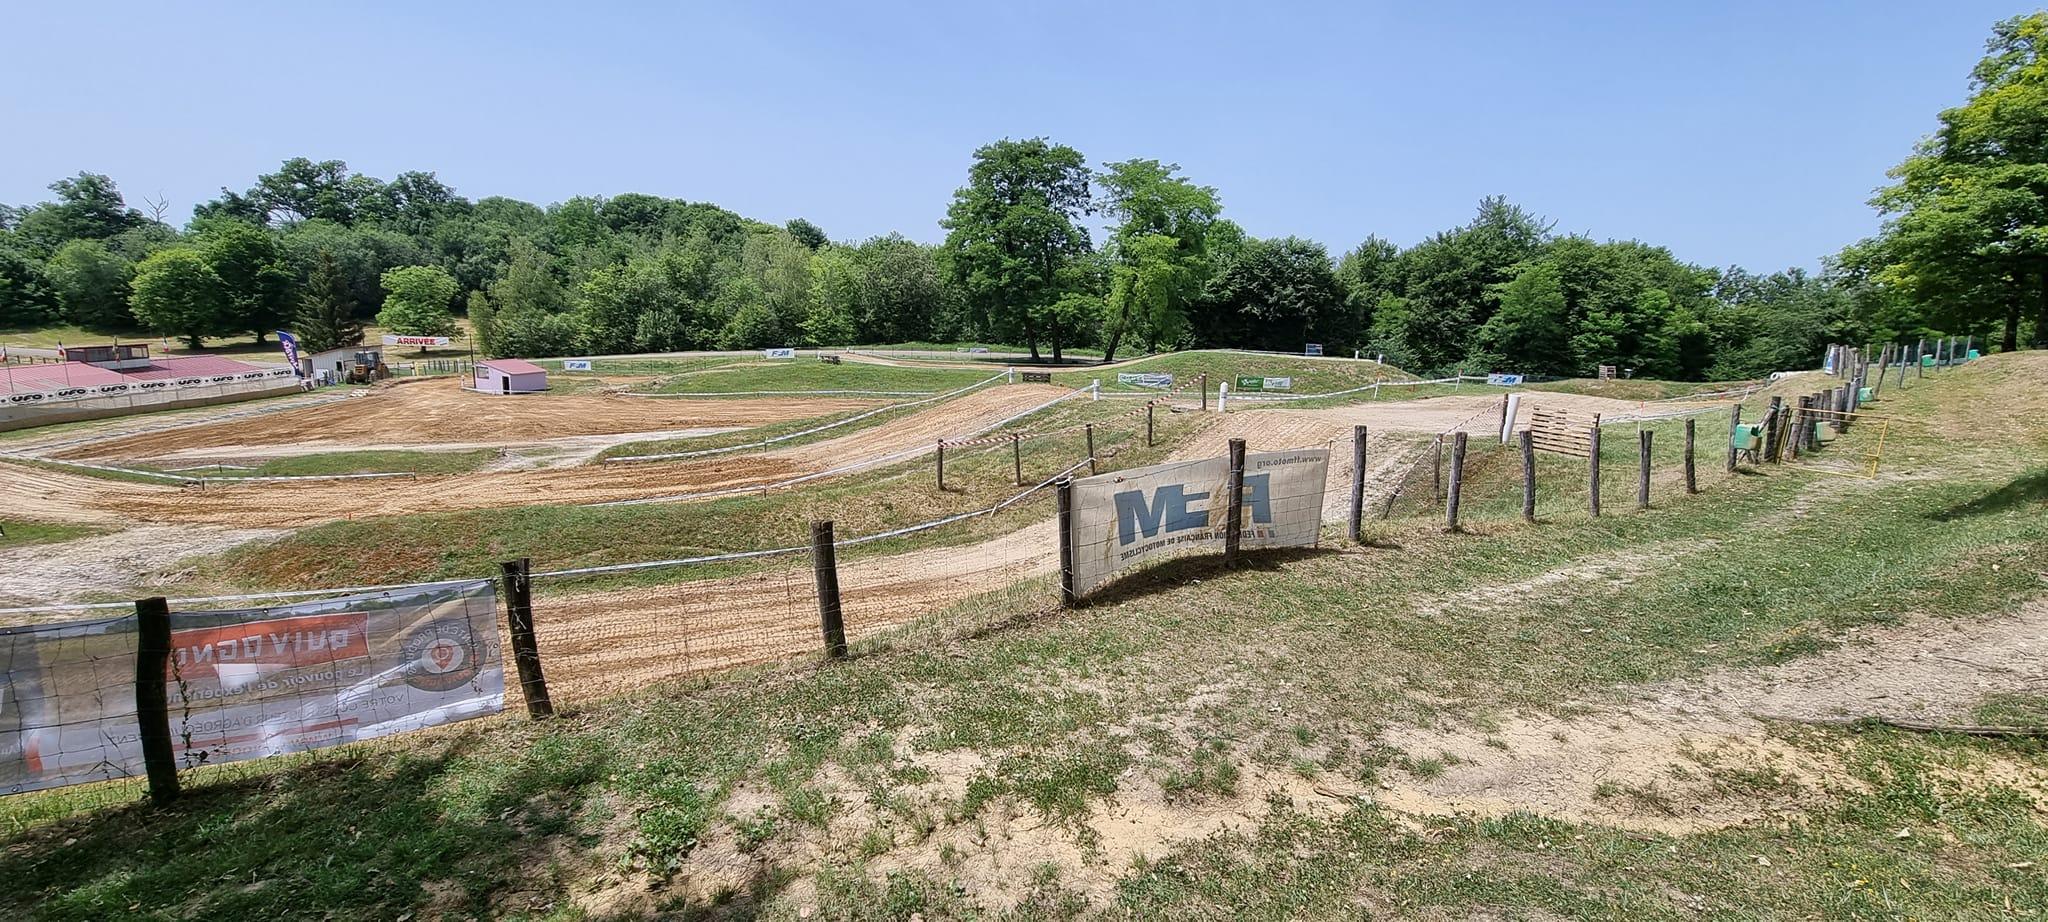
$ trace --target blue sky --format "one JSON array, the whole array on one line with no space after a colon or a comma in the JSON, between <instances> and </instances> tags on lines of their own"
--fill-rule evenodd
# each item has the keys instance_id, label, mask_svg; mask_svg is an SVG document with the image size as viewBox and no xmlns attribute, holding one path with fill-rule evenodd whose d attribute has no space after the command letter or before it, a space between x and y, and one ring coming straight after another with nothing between
<instances>
[{"instance_id":1,"label":"blue sky","mask_svg":"<svg viewBox=\"0 0 2048 922\"><path fill-rule=\"evenodd\" d=\"M1502 193L1568 231L1662 243L1690 262L1768 270L1817 261L1878 226L1866 199L1945 107L1959 103L1992 22L2031 8L1963 0L1839 3L1324 3L716 4L504 3L222 4L99 2L89 8L15 4L5 13L8 53L0 56L1 202L40 201L48 182L84 169L111 174L130 197L166 195L178 220L224 185L239 190L289 156L341 159L377 177L424 168L472 198L500 194L547 204L573 195L642 192L713 202L765 221L805 216L842 240L895 231L929 242L975 146L1000 137L1046 136L1080 149L1091 163L1145 156L1180 163L1191 178L1219 188L1228 214L1257 236L1302 235L1342 252L1373 232L1405 245L1468 219L1479 197Z\"/></svg>"}]
</instances>

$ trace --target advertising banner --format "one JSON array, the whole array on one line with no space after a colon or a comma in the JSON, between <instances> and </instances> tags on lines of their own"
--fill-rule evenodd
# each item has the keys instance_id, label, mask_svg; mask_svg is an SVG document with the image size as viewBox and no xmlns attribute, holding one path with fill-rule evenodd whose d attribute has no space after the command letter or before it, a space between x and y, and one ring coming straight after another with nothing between
<instances>
[{"instance_id":1,"label":"advertising banner","mask_svg":"<svg viewBox=\"0 0 2048 922\"><path fill-rule=\"evenodd\" d=\"M1073 513L1071 519L1075 591L1085 594L1123 571L1186 550L1222 550L1225 542L1229 488L1229 461L1221 458L1171 463L1078 479L1072 485ZM1317 544L1328 463L1328 448L1246 454L1240 548L1307 547Z\"/></svg>"},{"instance_id":2,"label":"advertising banner","mask_svg":"<svg viewBox=\"0 0 2048 922\"><path fill-rule=\"evenodd\" d=\"M1487 384L1495 386L1520 386L1524 381L1524 376L1520 374L1494 373L1489 373L1487 377Z\"/></svg>"},{"instance_id":3,"label":"advertising banner","mask_svg":"<svg viewBox=\"0 0 2048 922\"><path fill-rule=\"evenodd\" d=\"M575 371L588 372L593 370L593 362L590 360L563 360L562 367L565 372Z\"/></svg>"},{"instance_id":4,"label":"advertising banner","mask_svg":"<svg viewBox=\"0 0 2048 922\"><path fill-rule=\"evenodd\" d=\"M308 750L499 712L503 705L504 671L495 624L494 583L481 580L258 609L172 613L172 653L167 668L171 737L181 768ZM0 795L141 774L143 765L135 713L136 619L132 617L0 629Z\"/></svg>"},{"instance_id":5,"label":"advertising banner","mask_svg":"<svg viewBox=\"0 0 2048 922\"><path fill-rule=\"evenodd\" d=\"M1235 389L1241 392L1284 391L1292 390L1292 376L1277 377L1265 376L1237 376L1235 380Z\"/></svg>"},{"instance_id":6,"label":"advertising banner","mask_svg":"<svg viewBox=\"0 0 2048 922\"><path fill-rule=\"evenodd\" d=\"M1305 345L1304 355L1308 356L1320 356L1324 355L1323 345L1318 343L1310 343Z\"/></svg>"},{"instance_id":7,"label":"advertising banner","mask_svg":"<svg viewBox=\"0 0 2048 922\"><path fill-rule=\"evenodd\" d=\"M797 356L794 348L786 347L784 348L769 348L763 350L766 358L771 359L793 359Z\"/></svg>"},{"instance_id":8,"label":"advertising banner","mask_svg":"<svg viewBox=\"0 0 2048 922\"><path fill-rule=\"evenodd\" d=\"M1173 375L1164 373L1118 373L1117 378L1119 384L1130 386L1159 389L1167 389L1171 388L1175 380Z\"/></svg>"},{"instance_id":9,"label":"advertising banner","mask_svg":"<svg viewBox=\"0 0 2048 922\"><path fill-rule=\"evenodd\" d=\"M287 364L292 368L295 374L302 373L300 358L300 346L296 337L288 331L278 330L276 335Z\"/></svg>"},{"instance_id":10,"label":"advertising banner","mask_svg":"<svg viewBox=\"0 0 2048 922\"><path fill-rule=\"evenodd\" d=\"M380 338L383 345L392 346L405 345L425 347L444 346L449 345L452 341L451 337L443 336L417 336L385 334Z\"/></svg>"}]
</instances>

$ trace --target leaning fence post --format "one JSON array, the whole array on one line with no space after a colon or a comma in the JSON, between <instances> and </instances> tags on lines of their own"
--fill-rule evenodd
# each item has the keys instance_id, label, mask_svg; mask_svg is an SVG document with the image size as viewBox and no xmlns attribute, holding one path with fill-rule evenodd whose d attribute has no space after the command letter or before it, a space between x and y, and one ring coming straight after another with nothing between
<instances>
[{"instance_id":1,"label":"leaning fence post","mask_svg":"<svg viewBox=\"0 0 2048 922\"><path fill-rule=\"evenodd\" d=\"M1589 477L1589 507L1591 516L1597 518L1600 514L1600 475L1601 429L1597 420L1590 426L1588 459Z\"/></svg>"},{"instance_id":2,"label":"leaning fence post","mask_svg":"<svg viewBox=\"0 0 2048 922\"><path fill-rule=\"evenodd\" d=\"M935 469L935 477L937 488L941 492L945 491L944 476L944 455L945 441L942 437L936 440Z\"/></svg>"},{"instance_id":3,"label":"leaning fence post","mask_svg":"<svg viewBox=\"0 0 2048 922\"><path fill-rule=\"evenodd\" d=\"M553 710L538 651L531 603L530 558L520 558L500 563L507 599L508 631L522 690L530 717L543 718L553 715Z\"/></svg>"},{"instance_id":4,"label":"leaning fence post","mask_svg":"<svg viewBox=\"0 0 2048 922\"><path fill-rule=\"evenodd\" d=\"M1455 433L1453 437L1449 485L1446 506L1447 530L1454 533L1459 530L1459 517L1463 477L1463 471L1467 448L1468 434L1462 430Z\"/></svg>"},{"instance_id":5,"label":"leaning fence post","mask_svg":"<svg viewBox=\"0 0 2048 922\"><path fill-rule=\"evenodd\" d=\"M1740 403L1736 403L1731 409L1730 426L1726 459L1726 472L1732 474L1736 471L1738 458L1738 450L1736 442L1736 437L1741 425L1741 417L1742 407Z\"/></svg>"},{"instance_id":6,"label":"leaning fence post","mask_svg":"<svg viewBox=\"0 0 2048 922\"><path fill-rule=\"evenodd\" d=\"M1021 433L1012 432L1014 484L1018 486L1023 486L1021 470Z\"/></svg>"},{"instance_id":7,"label":"leaning fence post","mask_svg":"<svg viewBox=\"0 0 2048 922\"><path fill-rule=\"evenodd\" d=\"M1078 595L1076 591L1072 521L1073 512L1071 479L1063 477L1056 486L1060 594L1062 607L1072 608L1078 605Z\"/></svg>"},{"instance_id":8,"label":"leaning fence post","mask_svg":"<svg viewBox=\"0 0 2048 922\"><path fill-rule=\"evenodd\" d=\"M1226 568L1235 567L1239 554L1242 527L1245 444L1244 439L1231 439L1228 443L1229 475L1228 486L1228 507L1226 517L1224 563Z\"/></svg>"},{"instance_id":9,"label":"leaning fence post","mask_svg":"<svg viewBox=\"0 0 2048 922\"><path fill-rule=\"evenodd\" d=\"M1443 437L1440 433L1432 443L1432 502L1440 502L1443 498Z\"/></svg>"},{"instance_id":10,"label":"leaning fence post","mask_svg":"<svg viewBox=\"0 0 2048 922\"><path fill-rule=\"evenodd\" d=\"M1650 504L1651 454L1654 432L1645 428L1639 431L1639 452L1638 509L1648 509Z\"/></svg>"},{"instance_id":11,"label":"leaning fence post","mask_svg":"<svg viewBox=\"0 0 2048 922\"><path fill-rule=\"evenodd\" d=\"M823 641L827 659L841 659L847 655L848 647L844 626L837 572L833 522L829 520L813 521L811 532L811 552Z\"/></svg>"},{"instance_id":12,"label":"leaning fence post","mask_svg":"<svg viewBox=\"0 0 2048 922\"><path fill-rule=\"evenodd\" d=\"M1811 415L1811 397L1798 397L1791 415L1792 420L1790 433L1787 439L1787 452L1793 460L1797 460L1804 449L1811 447L1806 444L1806 437L1803 433L1811 432L1808 420Z\"/></svg>"},{"instance_id":13,"label":"leaning fence post","mask_svg":"<svg viewBox=\"0 0 2048 922\"><path fill-rule=\"evenodd\" d=\"M168 602L163 596L136 601L137 639L135 670L135 700L138 729L151 801L159 807L177 799L179 787L168 709L167 671L171 654L171 632Z\"/></svg>"},{"instance_id":14,"label":"leaning fence post","mask_svg":"<svg viewBox=\"0 0 2048 922\"><path fill-rule=\"evenodd\" d=\"M1535 458L1532 430L1526 429L1519 432L1519 439L1523 469L1522 474L1523 487L1522 506L1522 517L1527 522L1533 523L1535 519L1536 491Z\"/></svg>"},{"instance_id":15,"label":"leaning fence post","mask_svg":"<svg viewBox=\"0 0 2048 922\"><path fill-rule=\"evenodd\" d=\"M1352 480L1349 501L1349 535L1354 542L1363 544L1362 529L1362 510L1366 470L1365 466L1367 454L1368 427L1364 425L1355 425L1354 430L1352 457Z\"/></svg>"},{"instance_id":16,"label":"leaning fence post","mask_svg":"<svg viewBox=\"0 0 2048 922\"><path fill-rule=\"evenodd\" d=\"M1098 470L1092 423L1084 424L1084 430L1088 460L1091 475L1097 474Z\"/></svg>"}]
</instances>

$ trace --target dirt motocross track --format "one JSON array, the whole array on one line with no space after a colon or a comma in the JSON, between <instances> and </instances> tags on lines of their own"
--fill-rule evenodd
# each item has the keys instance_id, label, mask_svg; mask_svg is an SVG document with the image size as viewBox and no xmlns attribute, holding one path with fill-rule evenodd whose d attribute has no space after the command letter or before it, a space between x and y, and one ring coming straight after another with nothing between
<instances>
[{"instance_id":1,"label":"dirt motocross track","mask_svg":"<svg viewBox=\"0 0 2048 922\"><path fill-rule=\"evenodd\" d=\"M428 379L382 385L356 397L262 416L219 423L204 423L79 445L51 456L70 459L162 460L179 456L262 456L289 445L291 454L456 443L467 445L516 445L566 437L756 426L879 406L878 400L830 398L731 398L688 400L656 400L602 394L495 396L463 391L458 380Z\"/></svg>"},{"instance_id":2,"label":"dirt motocross track","mask_svg":"<svg viewBox=\"0 0 2048 922\"><path fill-rule=\"evenodd\" d=\"M940 437L960 437L1069 392L1050 385L1008 385L979 391L927 408L899 420L818 442L761 452L741 452L698 459L405 478L244 483L203 489L109 481L0 463L0 485L18 509L38 511L38 517L64 521L104 521L116 513L130 521L211 523L250 527L286 527L348 518L529 505L566 505L664 497L757 487L895 453L929 447ZM722 399L696 401L644 401L665 414L687 412L676 405L723 405ZM824 402L783 400L810 415Z\"/></svg>"}]
</instances>

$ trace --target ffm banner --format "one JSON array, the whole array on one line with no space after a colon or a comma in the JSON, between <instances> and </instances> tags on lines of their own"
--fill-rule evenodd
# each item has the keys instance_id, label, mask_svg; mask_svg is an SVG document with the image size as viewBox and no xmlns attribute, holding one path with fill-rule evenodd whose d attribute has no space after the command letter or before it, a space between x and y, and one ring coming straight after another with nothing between
<instances>
[{"instance_id":1,"label":"ffm banner","mask_svg":"<svg viewBox=\"0 0 2048 922\"><path fill-rule=\"evenodd\" d=\"M1074 592L1084 594L1111 580L1118 573L1186 549L1223 549L1226 536L1230 471L1227 457L1165 464L1079 479L1072 483L1071 535ZM1328 463L1328 448L1246 453L1241 548L1310 547L1318 542Z\"/></svg>"},{"instance_id":2,"label":"ffm banner","mask_svg":"<svg viewBox=\"0 0 2048 922\"><path fill-rule=\"evenodd\" d=\"M481 580L258 609L171 613L172 652L166 668L173 749L184 768L326 747L498 712L503 708L504 672L495 625L494 584ZM0 795L142 774L144 770L135 706L136 618L128 617L0 629Z\"/></svg>"}]
</instances>

